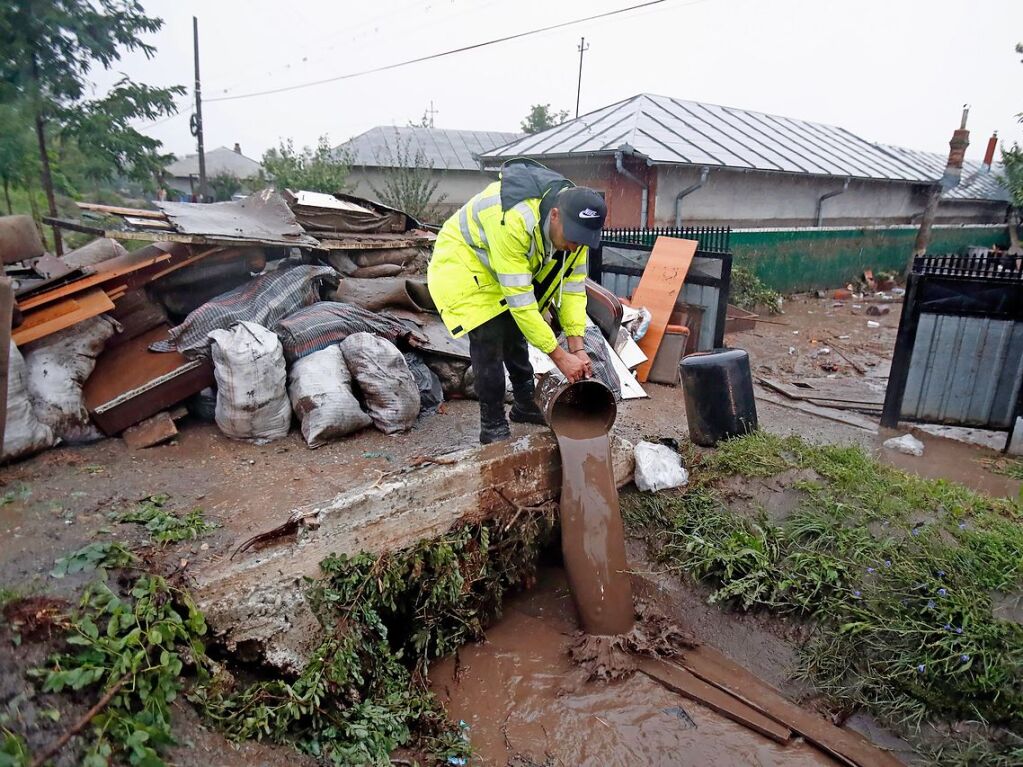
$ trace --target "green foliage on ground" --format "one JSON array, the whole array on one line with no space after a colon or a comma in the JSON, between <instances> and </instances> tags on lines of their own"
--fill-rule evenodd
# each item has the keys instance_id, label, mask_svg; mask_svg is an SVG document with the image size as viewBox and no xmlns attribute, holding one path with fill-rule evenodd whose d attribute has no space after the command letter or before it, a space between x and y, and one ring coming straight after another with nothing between
<instances>
[{"instance_id":1,"label":"green foliage on ground","mask_svg":"<svg viewBox=\"0 0 1023 767\"><path fill-rule=\"evenodd\" d=\"M52 657L44 667L29 672L40 683L42 692L75 694L92 701L116 689L109 703L95 716L82 736L86 741L79 763L86 767L105 767L112 762L160 767L165 764L161 753L172 742L170 705L184 690L183 667L206 658L202 638L206 631L204 618L187 594L155 575L144 575L136 579L123 597L102 581L91 584L68 623L71 632L66 638L67 650Z\"/></svg>"},{"instance_id":2,"label":"green foliage on ground","mask_svg":"<svg viewBox=\"0 0 1023 767\"><path fill-rule=\"evenodd\" d=\"M122 543L105 541L91 543L55 561L55 565L49 574L56 579L82 572L98 569L103 570L127 567L133 564L136 560L135 555Z\"/></svg>"},{"instance_id":3,"label":"green foliage on ground","mask_svg":"<svg viewBox=\"0 0 1023 767\"><path fill-rule=\"evenodd\" d=\"M767 287L752 270L741 266L734 266L731 271L730 283L729 302L740 308L750 311L760 308L765 308L772 314L779 313L779 302L781 298L779 293Z\"/></svg>"},{"instance_id":4,"label":"green foliage on ground","mask_svg":"<svg viewBox=\"0 0 1023 767\"><path fill-rule=\"evenodd\" d=\"M330 634L297 680L267 680L224 695L208 688L197 691L194 699L220 728L233 738L262 738L291 745L328 763L339 765L387 764L394 748L410 745L443 763L468 756L468 743L446 722L441 708L425 685L428 660L450 653L466 642L481 638L485 626L499 615L504 592L527 585L534 576L537 551L553 530L553 514L532 513L519 518L514 526L490 522L467 526L399 552L332 557L320 564L326 576L311 589L309 599Z\"/></svg>"},{"instance_id":5,"label":"green foliage on ground","mask_svg":"<svg viewBox=\"0 0 1023 767\"><path fill-rule=\"evenodd\" d=\"M147 498L137 505L135 509L120 515L117 520L123 523L136 523L144 525L154 541L161 544L192 540L207 534L218 528L218 524L205 521L203 509L195 509L181 518L164 508L169 497L165 495L155 495Z\"/></svg>"},{"instance_id":6,"label":"green foliage on ground","mask_svg":"<svg viewBox=\"0 0 1023 767\"><path fill-rule=\"evenodd\" d=\"M644 534L665 564L716 586L710 600L746 610L759 609L805 616L818 626L802 650L802 674L819 691L845 707L863 707L911 738L925 721L973 720L1000 727L1008 741L967 741L951 737L937 756L942 764L972 764L965 756L984 751L984 764L1009 765L1023 753L1023 741L1013 741L1012 733L1023 737L1023 626L993 616L992 594L1023 588L1023 511L1011 501L986 497L955 484L910 476L875 461L857 447L815 446L795 437L781 438L759 433L726 442L694 469L695 482L685 493L623 496L623 510L629 527ZM796 482L806 499L793 514L780 523L733 513L715 485L726 476L768 477L790 469L813 470L820 480Z\"/></svg>"}]
</instances>

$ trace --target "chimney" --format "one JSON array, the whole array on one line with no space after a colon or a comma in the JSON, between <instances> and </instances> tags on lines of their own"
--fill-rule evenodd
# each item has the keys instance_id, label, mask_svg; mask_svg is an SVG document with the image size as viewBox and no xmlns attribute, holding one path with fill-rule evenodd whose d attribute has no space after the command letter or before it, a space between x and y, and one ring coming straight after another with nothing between
<instances>
[{"instance_id":1,"label":"chimney","mask_svg":"<svg viewBox=\"0 0 1023 767\"><path fill-rule=\"evenodd\" d=\"M242 154L240 144L236 142L237 143L234 143L233 151L237 154Z\"/></svg>"},{"instance_id":2,"label":"chimney","mask_svg":"<svg viewBox=\"0 0 1023 767\"><path fill-rule=\"evenodd\" d=\"M981 169L981 173L989 173L992 167L997 141L997 131L995 131L989 140Z\"/></svg>"},{"instance_id":3,"label":"chimney","mask_svg":"<svg viewBox=\"0 0 1023 767\"><path fill-rule=\"evenodd\" d=\"M964 105L960 129L955 130L949 144L950 148L946 169L941 180L941 186L943 190L948 190L958 185L961 178L964 159L966 150L969 145L969 132L966 127L969 109L969 105Z\"/></svg>"}]
</instances>

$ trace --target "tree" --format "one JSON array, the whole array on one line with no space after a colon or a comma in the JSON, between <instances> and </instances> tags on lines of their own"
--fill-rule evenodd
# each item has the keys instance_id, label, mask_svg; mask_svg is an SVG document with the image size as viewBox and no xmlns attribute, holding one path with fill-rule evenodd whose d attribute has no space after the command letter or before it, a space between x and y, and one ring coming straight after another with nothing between
<instances>
[{"instance_id":1,"label":"tree","mask_svg":"<svg viewBox=\"0 0 1023 767\"><path fill-rule=\"evenodd\" d=\"M1013 145L1009 150L1003 147L1001 151L1003 170L998 178L999 182L1004 185L1009 192L1011 205L1009 220L1010 244L1010 252L1015 252L1019 250L1017 228L1020 218L1019 211L1023 209L1023 148L1015 141ZM1018 43L1015 48L1017 53L1023 54L1023 43ZM1023 123L1023 112L1017 115L1019 122Z\"/></svg>"},{"instance_id":2,"label":"tree","mask_svg":"<svg viewBox=\"0 0 1023 767\"><path fill-rule=\"evenodd\" d=\"M549 104L535 104L531 108L529 113L520 126L522 131L529 134L534 134L557 126L565 121L569 114L566 109L559 112L552 112Z\"/></svg>"},{"instance_id":3,"label":"tree","mask_svg":"<svg viewBox=\"0 0 1023 767\"><path fill-rule=\"evenodd\" d=\"M411 138L402 141L396 129L393 146L388 143L386 152L378 153L377 160L381 168L383 183L381 189L371 184L371 188L381 202L403 211L417 219L426 221L440 217L437 206L443 203L447 194L435 195L440 182L433 174L434 164L418 146L413 153Z\"/></svg>"},{"instance_id":4,"label":"tree","mask_svg":"<svg viewBox=\"0 0 1023 767\"><path fill-rule=\"evenodd\" d=\"M206 179L212 193L214 201L226 201L231 199L234 194L241 192L244 187L242 180L237 176L229 171L222 171Z\"/></svg>"},{"instance_id":5,"label":"tree","mask_svg":"<svg viewBox=\"0 0 1023 767\"><path fill-rule=\"evenodd\" d=\"M100 165L108 163L108 174L119 172L142 178L165 159L157 150L161 144L129 126L134 119L154 120L177 111L173 98L185 92L183 87L155 88L122 78L106 96L87 99L90 72L97 65L109 70L126 51L139 51L152 58L156 49L140 40L140 34L157 32L163 20L147 16L137 0L13 0L0 6L0 103L24 100L29 106L39 157L41 179L51 216L57 215L50 143L71 138ZM62 250L59 232L54 230L55 245L58 255Z\"/></svg>"},{"instance_id":6,"label":"tree","mask_svg":"<svg viewBox=\"0 0 1023 767\"><path fill-rule=\"evenodd\" d=\"M11 187L25 188L30 186L34 165L32 158L34 139L29 123L21 105L13 103L0 105L0 181L2 185L8 214L14 214L10 193Z\"/></svg>"},{"instance_id":7,"label":"tree","mask_svg":"<svg viewBox=\"0 0 1023 767\"><path fill-rule=\"evenodd\" d=\"M330 194L343 190L348 174L348 165L345 157L339 155L331 148L328 136L321 136L315 148L307 146L299 153L295 149L292 139L281 141L278 147L266 151L261 159L265 173L278 189L285 189L314 191Z\"/></svg>"}]
</instances>

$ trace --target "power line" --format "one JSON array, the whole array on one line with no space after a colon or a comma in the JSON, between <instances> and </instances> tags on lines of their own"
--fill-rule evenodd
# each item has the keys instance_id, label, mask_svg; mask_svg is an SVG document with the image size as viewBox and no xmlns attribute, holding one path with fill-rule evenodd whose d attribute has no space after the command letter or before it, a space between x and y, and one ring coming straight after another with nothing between
<instances>
[{"instance_id":1,"label":"power line","mask_svg":"<svg viewBox=\"0 0 1023 767\"><path fill-rule=\"evenodd\" d=\"M411 65L493 45L587 22L617 15L665 3L668 0L648 0L648 2L556 24L437 53L378 67L305 83L243 94L206 99L207 102L221 102L274 94L296 90L358 77Z\"/></svg>"}]
</instances>

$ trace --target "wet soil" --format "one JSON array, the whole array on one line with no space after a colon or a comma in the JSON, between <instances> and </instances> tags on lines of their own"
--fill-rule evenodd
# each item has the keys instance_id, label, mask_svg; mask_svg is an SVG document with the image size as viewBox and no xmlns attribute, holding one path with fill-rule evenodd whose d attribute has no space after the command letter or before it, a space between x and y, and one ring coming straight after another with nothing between
<instances>
[{"instance_id":1,"label":"wet soil","mask_svg":"<svg viewBox=\"0 0 1023 767\"><path fill-rule=\"evenodd\" d=\"M542 571L537 588L510 601L503 619L488 632L486 643L464 647L459 653L432 666L430 683L454 718L466 721L473 749L484 765L793 765L829 765L835 763L798 739L783 747L638 674L616 682L589 681L587 673L568 659L567 652L579 623L562 571L551 569Z\"/></svg>"}]
</instances>

